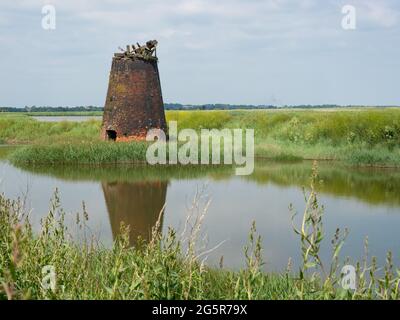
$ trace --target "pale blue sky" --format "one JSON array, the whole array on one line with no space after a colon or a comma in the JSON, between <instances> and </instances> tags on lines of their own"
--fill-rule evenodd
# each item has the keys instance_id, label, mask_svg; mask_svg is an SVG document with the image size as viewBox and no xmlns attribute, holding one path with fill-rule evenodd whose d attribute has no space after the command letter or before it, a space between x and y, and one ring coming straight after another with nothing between
<instances>
[{"instance_id":1,"label":"pale blue sky","mask_svg":"<svg viewBox=\"0 0 400 320\"><path fill-rule=\"evenodd\" d=\"M0 106L51 105L104 105L112 54L118 47L155 38L159 41L159 65L164 101L196 104L209 103L254 104L337 104L400 105L400 1L396 0L208 0L67 0L3 0L0 4ZM357 30L343 30L341 7L346 4L354 5L357 11ZM43 4L53 4L56 9L56 30L46 31L41 26Z\"/></svg>"}]
</instances>

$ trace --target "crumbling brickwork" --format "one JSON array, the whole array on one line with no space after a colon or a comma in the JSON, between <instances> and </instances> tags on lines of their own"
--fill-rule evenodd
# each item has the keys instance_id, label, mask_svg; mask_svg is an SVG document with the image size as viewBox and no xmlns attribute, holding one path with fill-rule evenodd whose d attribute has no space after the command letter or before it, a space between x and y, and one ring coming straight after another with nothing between
<instances>
[{"instance_id":1,"label":"crumbling brickwork","mask_svg":"<svg viewBox=\"0 0 400 320\"><path fill-rule=\"evenodd\" d=\"M167 129L157 62L157 58L147 60L133 57L123 56L123 54L116 54L113 58L106 101L105 103L101 135L104 140L110 139L118 141L144 140L149 129L155 128L162 129L167 135Z\"/></svg>"}]
</instances>

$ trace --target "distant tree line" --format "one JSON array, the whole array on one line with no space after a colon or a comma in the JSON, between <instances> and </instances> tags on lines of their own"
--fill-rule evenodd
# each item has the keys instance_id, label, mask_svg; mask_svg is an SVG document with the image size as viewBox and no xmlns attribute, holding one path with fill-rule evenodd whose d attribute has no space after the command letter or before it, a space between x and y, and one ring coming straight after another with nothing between
<instances>
[{"instance_id":1,"label":"distant tree line","mask_svg":"<svg viewBox=\"0 0 400 320\"><path fill-rule=\"evenodd\" d=\"M271 105L243 105L221 104L215 104L193 105L185 105L177 103L165 103L164 106L166 110L224 110L247 109L275 109L278 107Z\"/></svg>"},{"instance_id":2,"label":"distant tree line","mask_svg":"<svg viewBox=\"0 0 400 320\"><path fill-rule=\"evenodd\" d=\"M243 105L221 104L186 105L178 103L165 103L164 106L166 110L226 110L249 109L312 109L345 108L366 107L359 105L348 105L344 106L332 104L316 105L287 105L278 107L273 105ZM71 107L69 106L65 107L61 106L56 107L46 106L26 106L22 108L12 107L0 107L0 112L74 112L103 111L103 107L93 106L75 106ZM397 106L379 106L382 107L399 107Z\"/></svg>"}]
</instances>

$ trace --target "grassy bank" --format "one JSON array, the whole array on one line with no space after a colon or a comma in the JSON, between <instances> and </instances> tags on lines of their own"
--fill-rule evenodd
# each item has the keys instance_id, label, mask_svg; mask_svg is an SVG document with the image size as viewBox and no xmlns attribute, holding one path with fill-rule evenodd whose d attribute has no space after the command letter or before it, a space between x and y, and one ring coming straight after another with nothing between
<instances>
[{"instance_id":1,"label":"grassy bank","mask_svg":"<svg viewBox=\"0 0 400 320\"><path fill-rule=\"evenodd\" d=\"M81 143L99 141L100 122L95 120L88 121L83 123L70 121L56 122L41 122L34 119L29 116L22 114L15 115L15 114L5 113L7 114L0 114L0 143L4 144L23 145L29 144L44 145L69 142L72 143Z\"/></svg>"},{"instance_id":2,"label":"grassy bank","mask_svg":"<svg viewBox=\"0 0 400 320\"><path fill-rule=\"evenodd\" d=\"M179 128L207 129L238 128L253 128L255 132L255 148L256 156L279 160L314 159L342 160L355 165L400 166L400 109L386 108L384 109L348 110L344 111L334 110L315 111L311 110L303 111L284 110L270 111L266 110L238 111L167 111L167 121L176 120ZM6 114L0 116L0 139L3 143L36 145L25 149L12 159L17 162L40 162L45 163L49 160L63 162L88 162L85 150L95 148L99 153L99 157L88 157L93 162L125 162L127 158L137 161L137 147L116 148L117 154L110 154L111 147L99 141L100 121L76 122L40 122L23 115L18 116ZM129 155L126 150L133 153Z\"/></svg>"},{"instance_id":3,"label":"grassy bank","mask_svg":"<svg viewBox=\"0 0 400 320\"><path fill-rule=\"evenodd\" d=\"M15 150L9 157L13 163L44 164L94 164L127 163L144 162L146 158L146 154L147 144L139 142L135 143L114 143L100 141L93 143L56 143L45 146L40 144L21 147Z\"/></svg>"},{"instance_id":4,"label":"grassy bank","mask_svg":"<svg viewBox=\"0 0 400 320\"><path fill-rule=\"evenodd\" d=\"M160 224L155 225L150 242L141 242L134 247L129 247L128 226L121 225L121 234L110 248L104 248L88 233L85 223L89 217L85 211L76 218L76 226L82 236L79 241L73 240L65 223L65 214L59 205L57 192L48 215L42 222L41 230L37 233L33 231L25 213L19 203L0 196L0 299L11 299L399 299L399 271L392 266L392 257L390 252L382 272L378 271L374 258L356 266L357 289L345 290L340 287L340 251L346 236L338 230L332 241L332 262L328 267L322 264L319 253L321 243L325 241L322 222L323 212L313 186L319 179L314 168L310 193L306 195L306 205L298 228L294 218L294 230L299 236L299 246L303 260L300 271L292 271L290 266L279 274L270 274L262 271L263 264L261 242L254 224L251 228L247 245L243 250L243 258L246 262L246 268L236 271L206 267L203 260L209 251L202 249L199 236L204 215L202 209L190 216L190 232L180 235L170 228L164 236L160 232ZM42 287L44 266L54 271L54 287Z\"/></svg>"}]
</instances>

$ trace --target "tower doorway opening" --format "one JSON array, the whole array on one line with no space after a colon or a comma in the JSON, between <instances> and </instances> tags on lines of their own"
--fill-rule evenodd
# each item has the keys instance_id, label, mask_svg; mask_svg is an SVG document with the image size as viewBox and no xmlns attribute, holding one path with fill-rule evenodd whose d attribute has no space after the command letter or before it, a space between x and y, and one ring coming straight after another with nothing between
<instances>
[{"instance_id":1,"label":"tower doorway opening","mask_svg":"<svg viewBox=\"0 0 400 320\"><path fill-rule=\"evenodd\" d=\"M116 141L117 135L116 131L114 130L106 130L106 132L108 140Z\"/></svg>"}]
</instances>

